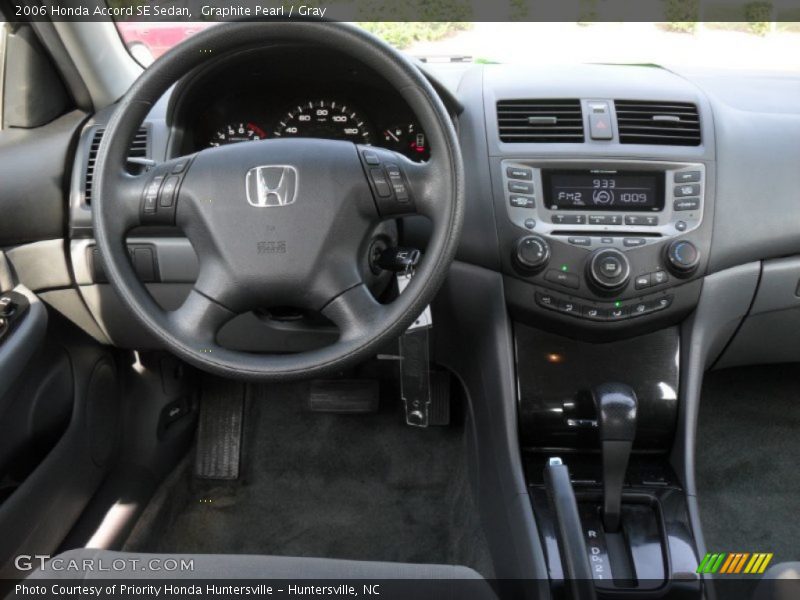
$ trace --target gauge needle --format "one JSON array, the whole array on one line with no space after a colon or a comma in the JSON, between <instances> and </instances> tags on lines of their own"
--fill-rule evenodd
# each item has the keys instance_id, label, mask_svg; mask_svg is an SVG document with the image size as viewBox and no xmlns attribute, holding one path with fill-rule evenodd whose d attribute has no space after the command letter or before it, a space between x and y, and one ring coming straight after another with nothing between
<instances>
[{"instance_id":1,"label":"gauge needle","mask_svg":"<svg viewBox=\"0 0 800 600\"><path fill-rule=\"evenodd\" d=\"M399 142L399 138L398 138L389 130L387 130L384 132L396 142Z\"/></svg>"}]
</instances>

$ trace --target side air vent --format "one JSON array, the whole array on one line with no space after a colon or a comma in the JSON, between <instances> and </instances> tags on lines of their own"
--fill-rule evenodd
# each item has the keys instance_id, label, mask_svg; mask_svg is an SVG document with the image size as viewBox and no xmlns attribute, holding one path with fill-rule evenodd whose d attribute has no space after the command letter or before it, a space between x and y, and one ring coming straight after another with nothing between
<instances>
[{"instance_id":1,"label":"side air vent","mask_svg":"<svg viewBox=\"0 0 800 600\"><path fill-rule=\"evenodd\" d=\"M583 118L580 101L576 99L539 99L535 100L504 100L496 102L500 141L508 143L579 143L584 142Z\"/></svg>"},{"instance_id":2,"label":"side air vent","mask_svg":"<svg viewBox=\"0 0 800 600\"><path fill-rule=\"evenodd\" d=\"M91 205L95 164L96 164L97 154L104 131L104 128L98 128L93 131L85 172L84 199L86 205ZM129 153L129 157L134 158L146 158L148 153L148 143L149 145L148 130L146 127L141 127L137 132L131 144Z\"/></svg>"},{"instance_id":3,"label":"side air vent","mask_svg":"<svg viewBox=\"0 0 800 600\"><path fill-rule=\"evenodd\" d=\"M615 103L620 141L623 144L671 145L678 146L698 146L701 142L699 115L696 104L679 102L640 101L616 100Z\"/></svg>"}]
</instances>

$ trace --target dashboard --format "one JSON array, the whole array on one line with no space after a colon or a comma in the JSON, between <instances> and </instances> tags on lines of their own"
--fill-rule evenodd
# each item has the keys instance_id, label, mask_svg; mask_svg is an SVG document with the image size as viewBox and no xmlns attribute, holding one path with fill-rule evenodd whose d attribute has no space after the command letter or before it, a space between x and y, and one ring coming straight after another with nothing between
<instances>
[{"instance_id":1,"label":"dashboard","mask_svg":"<svg viewBox=\"0 0 800 600\"><path fill-rule=\"evenodd\" d=\"M431 157L427 139L408 106L389 89L379 75L365 66L315 50L298 61L298 55L282 47L258 52L249 52L203 71L187 83L182 95L185 101L175 105L175 119L184 133L180 148L180 153L189 153L220 145L264 139L292 137L311 137L352 141L359 144L376 145L401 153L413 161L422 162Z\"/></svg>"}]
</instances>

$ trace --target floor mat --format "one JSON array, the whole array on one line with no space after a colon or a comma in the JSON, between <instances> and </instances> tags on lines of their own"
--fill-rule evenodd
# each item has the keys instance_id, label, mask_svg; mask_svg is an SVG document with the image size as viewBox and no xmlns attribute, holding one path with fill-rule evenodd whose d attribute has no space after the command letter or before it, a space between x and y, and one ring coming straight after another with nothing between
<instances>
[{"instance_id":1,"label":"floor mat","mask_svg":"<svg viewBox=\"0 0 800 600\"><path fill-rule=\"evenodd\" d=\"M708 551L774 552L773 563L800 559L800 476L800 370L797 365L737 368L707 374L701 399L697 444L697 482L702 524Z\"/></svg>"},{"instance_id":2,"label":"floor mat","mask_svg":"<svg viewBox=\"0 0 800 600\"><path fill-rule=\"evenodd\" d=\"M125 550L154 552L243 553L428 563L465 564L491 576L489 556L468 490L464 467L466 453L461 427L420 430L405 426L397 403L374 414L350 415L314 413L304 409L307 391L304 385L249 386L248 390L241 479L236 482L210 482L192 478L188 460L161 486L127 543Z\"/></svg>"}]
</instances>

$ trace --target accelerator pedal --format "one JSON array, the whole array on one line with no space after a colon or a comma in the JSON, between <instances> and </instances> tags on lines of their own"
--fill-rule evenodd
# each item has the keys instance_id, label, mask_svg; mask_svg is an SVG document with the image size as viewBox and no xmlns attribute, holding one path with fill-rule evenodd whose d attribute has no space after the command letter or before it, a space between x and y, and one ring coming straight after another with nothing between
<instances>
[{"instance_id":1,"label":"accelerator pedal","mask_svg":"<svg viewBox=\"0 0 800 600\"><path fill-rule=\"evenodd\" d=\"M245 400L245 385L240 383L213 379L204 380L201 403L194 473L197 478L223 480L234 480L239 477L242 442Z\"/></svg>"},{"instance_id":2,"label":"accelerator pedal","mask_svg":"<svg viewBox=\"0 0 800 600\"><path fill-rule=\"evenodd\" d=\"M309 387L308 406L311 411L345 414L359 414L377 412L379 403L379 380L358 379L342 380L313 380Z\"/></svg>"},{"instance_id":3,"label":"accelerator pedal","mask_svg":"<svg viewBox=\"0 0 800 600\"><path fill-rule=\"evenodd\" d=\"M431 400L428 410L428 424L431 426L447 426L450 422L450 397L451 393L450 382L451 381L449 372L445 371L431 371L430 376L430 392Z\"/></svg>"}]
</instances>

